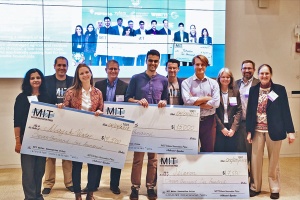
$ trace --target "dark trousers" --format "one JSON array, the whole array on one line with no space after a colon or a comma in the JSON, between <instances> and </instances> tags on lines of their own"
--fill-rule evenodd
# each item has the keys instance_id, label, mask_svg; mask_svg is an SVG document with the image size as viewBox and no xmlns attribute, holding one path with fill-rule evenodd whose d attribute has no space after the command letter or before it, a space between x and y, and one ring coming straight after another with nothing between
<instances>
[{"instance_id":1,"label":"dark trousers","mask_svg":"<svg viewBox=\"0 0 300 200\"><path fill-rule=\"evenodd\" d=\"M224 136L224 134L220 131L222 130L217 130L216 137L215 148L215 152L237 152L237 131L232 137ZM227 129L230 130L230 127L228 123L224 124Z\"/></svg>"},{"instance_id":2,"label":"dark trousers","mask_svg":"<svg viewBox=\"0 0 300 200\"><path fill-rule=\"evenodd\" d=\"M119 187L121 173L121 169L113 168L111 168L110 175L110 186L111 188L115 188ZM96 189L97 188L99 187L102 173L102 168L100 172L99 170L96 176L97 176Z\"/></svg>"},{"instance_id":3,"label":"dark trousers","mask_svg":"<svg viewBox=\"0 0 300 200\"><path fill-rule=\"evenodd\" d=\"M74 193L80 193L81 191L81 176L82 164L84 163L80 162L72 161L72 179L73 183ZM96 176L95 176L100 168L101 168L101 173L103 167L98 165L88 164L88 183L87 188L88 186L88 191L92 191L91 192L96 190L96 180L97 182Z\"/></svg>"},{"instance_id":4,"label":"dark trousers","mask_svg":"<svg viewBox=\"0 0 300 200\"><path fill-rule=\"evenodd\" d=\"M216 123L215 124L215 119L214 115L211 115L204 118L204 119L200 121L199 136L201 146L200 151L201 152L213 152L214 150L215 137L216 131L215 127Z\"/></svg>"},{"instance_id":5,"label":"dark trousers","mask_svg":"<svg viewBox=\"0 0 300 200\"><path fill-rule=\"evenodd\" d=\"M44 199L42 194L41 193L42 180L45 170L46 157L35 156L33 155L21 154L21 158L22 178L22 184L25 197L25 200L42 200Z\"/></svg>"}]
</instances>

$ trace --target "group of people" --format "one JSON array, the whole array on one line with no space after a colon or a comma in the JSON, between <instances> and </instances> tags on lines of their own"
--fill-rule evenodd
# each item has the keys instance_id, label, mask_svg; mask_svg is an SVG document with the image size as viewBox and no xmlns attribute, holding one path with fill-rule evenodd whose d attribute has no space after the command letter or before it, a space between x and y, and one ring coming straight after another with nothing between
<instances>
[{"instance_id":1,"label":"group of people","mask_svg":"<svg viewBox=\"0 0 300 200\"><path fill-rule=\"evenodd\" d=\"M117 60L120 66L134 66L134 58L129 58L118 56L98 55L96 54L97 40L98 34L104 34L125 36L150 35L172 35L172 33L168 26L168 20L166 19L162 20L163 26L161 29L157 29L157 20L152 20L150 29L145 29L145 22L141 20L139 23L139 29L134 30L134 22L130 19L127 26L123 26L123 19L118 17L117 21L117 25L111 27L111 20L109 16L104 17L103 21L97 21L96 29L92 23L88 24L85 33L82 26L78 24L75 28L75 32L72 36L72 53L76 66L81 63L85 63L89 66L105 66L107 61L113 59ZM190 25L190 33L184 31L184 23L180 22L178 25L178 31L174 33L173 42L186 42L203 44L210 45L212 44L212 38L209 34L207 29L203 28L200 36L197 36L196 27L195 25ZM145 55L138 55L136 66L143 66L145 62ZM163 64L167 61L168 55L162 55Z\"/></svg>"},{"instance_id":2,"label":"group of people","mask_svg":"<svg viewBox=\"0 0 300 200\"><path fill-rule=\"evenodd\" d=\"M174 105L192 105L200 107L199 130L200 152L247 152L249 164L250 192L251 197L259 194L261 190L263 153L265 142L267 146L269 159L269 171L268 175L271 195L271 199L278 199L280 190L279 169L279 156L282 140L288 136L288 140L291 144L295 140L294 129L285 88L272 82L272 68L267 64L261 65L258 69L258 79L254 78L255 64L250 60L243 61L241 68L243 78L235 82L231 70L225 67L220 70L216 80L205 76L206 69L209 65L208 59L202 55L198 55L193 58L194 74L190 77L184 80L177 77L180 65L179 61L175 59L169 59L166 64L167 77L158 74L157 70L161 57L160 53L156 50L149 50L146 56L147 68L145 72L134 75L128 84L117 77L120 71L119 63L115 60L109 60L106 64L107 79L93 83L93 73L87 64L79 64L76 69L74 78L67 76L68 62L65 57L57 57L54 63L55 75L45 77L39 69L30 69L26 74L22 84L22 92L17 96L14 108L14 125L16 143L15 152L20 153L31 98L46 103L57 104L58 108L69 107L94 112L95 116L102 114L104 101L123 101L135 103L147 108L149 104L157 104L159 110L169 104ZM50 162L53 168L50 172L55 173L55 160L38 156L21 154L22 184L26 200L32 199L39 200L43 199L41 192L42 178L46 169L45 179L49 179L47 166ZM69 163L65 175L65 185L69 190L74 191L76 200L82 200L81 193L87 193L86 200L94 199L93 194L99 186L103 166L88 164L87 186L81 191L81 176L82 162L68 161ZM144 152L134 152L131 176L131 189L130 200L139 200ZM148 199L153 200L157 198L155 190L157 166L157 153L147 153L148 159L146 181ZM110 190L115 194L120 194L119 182L120 183L121 170L112 168L110 176ZM44 183L44 190L48 188L48 195L55 181L55 175L50 186Z\"/></svg>"}]
</instances>

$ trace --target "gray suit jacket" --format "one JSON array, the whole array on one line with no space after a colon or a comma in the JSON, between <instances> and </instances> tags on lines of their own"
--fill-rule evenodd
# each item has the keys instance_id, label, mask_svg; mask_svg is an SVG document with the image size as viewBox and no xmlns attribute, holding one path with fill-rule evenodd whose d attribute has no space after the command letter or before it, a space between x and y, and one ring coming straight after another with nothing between
<instances>
[{"instance_id":1,"label":"gray suit jacket","mask_svg":"<svg viewBox=\"0 0 300 200\"><path fill-rule=\"evenodd\" d=\"M228 123L232 130L237 131L239 127L240 120L242 113L242 108L241 104L240 95L239 91L236 89L229 89L228 92L228 96L227 109L228 119L229 123ZM215 118L216 118L217 127L217 131L220 131L225 128L224 123L224 104L221 92L220 93L220 105L216 110ZM231 106L229 103L229 97L236 97L237 101L237 105L235 106Z\"/></svg>"},{"instance_id":2,"label":"gray suit jacket","mask_svg":"<svg viewBox=\"0 0 300 200\"><path fill-rule=\"evenodd\" d=\"M260 82L259 79L258 79L254 77L253 78L252 85L250 86L255 86L256 85ZM239 89L242 81L242 79L238 79L240 80L235 81L235 86L236 84L237 89Z\"/></svg>"},{"instance_id":3,"label":"gray suit jacket","mask_svg":"<svg viewBox=\"0 0 300 200\"><path fill-rule=\"evenodd\" d=\"M114 97L114 101L116 101L116 95L124 95L124 99L125 98L125 94L127 90L128 85L129 84L125 82L119 79L118 79L116 87L116 89ZM106 101L107 82L107 79L104 80L100 81L99 81L95 83L95 87L99 89L102 93L103 97L103 100Z\"/></svg>"}]
</instances>

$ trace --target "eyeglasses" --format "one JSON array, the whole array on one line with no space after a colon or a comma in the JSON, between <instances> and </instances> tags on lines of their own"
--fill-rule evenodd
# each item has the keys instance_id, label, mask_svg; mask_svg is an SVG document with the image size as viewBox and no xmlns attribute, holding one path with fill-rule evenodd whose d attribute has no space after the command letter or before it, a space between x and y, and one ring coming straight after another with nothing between
<instances>
[{"instance_id":1,"label":"eyeglasses","mask_svg":"<svg viewBox=\"0 0 300 200\"><path fill-rule=\"evenodd\" d=\"M245 71L248 70L252 70L254 69L249 67L245 67L241 69Z\"/></svg>"},{"instance_id":2,"label":"eyeglasses","mask_svg":"<svg viewBox=\"0 0 300 200\"><path fill-rule=\"evenodd\" d=\"M112 70L117 71L120 69L118 68L108 68L109 71L114 71Z\"/></svg>"},{"instance_id":3,"label":"eyeglasses","mask_svg":"<svg viewBox=\"0 0 300 200\"><path fill-rule=\"evenodd\" d=\"M159 61L160 60L156 60L148 59L147 61L151 63L154 62L154 63L158 63Z\"/></svg>"},{"instance_id":4,"label":"eyeglasses","mask_svg":"<svg viewBox=\"0 0 300 200\"><path fill-rule=\"evenodd\" d=\"M67 67L67 65L65 64L56 64L57 67Z\"/></svg>"}]
</instances>

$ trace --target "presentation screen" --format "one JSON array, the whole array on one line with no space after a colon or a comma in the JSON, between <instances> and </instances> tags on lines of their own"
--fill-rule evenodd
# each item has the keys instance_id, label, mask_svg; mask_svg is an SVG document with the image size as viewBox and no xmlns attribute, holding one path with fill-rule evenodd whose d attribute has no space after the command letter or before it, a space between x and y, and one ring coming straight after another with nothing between
<instances>
[{"instance_id":1,"label":"presentation screen","mask_svg":"<svg viewBox=\"0 0 300 200\"><path fill-rule=\"evenodd\" d=\"M65 56L69 62L68 75L73 75L78 64L84 63L90 66L95 78L106 78L105 67L107 61L113 59L118 61L120 66L119 78L129 78L133 75L146 70L146 55L149 50L156 49L161 53L160 65L157 70L161 75L166 75L165 64L170 57L180 60L180 70L178 76L182 78L191 76L194 72L191 59L196 55L202 54L208 58L210 64L205 73L210 77L216 77L220 68L224 67L225 59L225 22L226 0L87 0L1 0L0 5L1 20L0 39L0 49L1 69L0 78L22 78L29 68L38 68L46 75L54 74L54 59L59 56Z\"/></svg>"}]
</instances>

